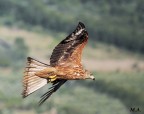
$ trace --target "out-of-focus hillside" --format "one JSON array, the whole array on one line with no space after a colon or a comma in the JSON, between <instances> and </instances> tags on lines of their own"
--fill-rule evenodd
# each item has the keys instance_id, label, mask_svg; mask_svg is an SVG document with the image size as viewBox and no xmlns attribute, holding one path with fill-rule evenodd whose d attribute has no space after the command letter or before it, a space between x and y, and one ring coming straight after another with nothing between
<instances>
[{"instance_id":1,"label":"out-of-focus hillside","mask_svg":"<svg viewBox=\"0 0 144 114\"><path fill-rule=\"evenodd\" d=\"M85 48L83 54L83 61L86 68L93 71L104 71L104 72L121 71L127 72L134 71L143 71L144 67L143 55L126 51L124 49L120 49L114 46L101 44L102 43L96 42L94 45L93 43L94 47L90 47L90 41L89 43ZM25 42L29 49L29 53L26 55L31 56L40 59L41 59L45 62L49 63L49 58L51 54L54 47L65 37L66 37L66 34L60 34L60 33L54 36L46 34L47 33L39 33L32 31L30 31L13 27L10 28L1 26L0 29L0 33L1 39L2 39L9 44L12 45L15 40L20 37L20 38L24 39ZM57 38L52 38L55 37Z\"/></svg>"},{"instance_id":2,"label":"out-of-focus hillside","mask_svg":"<svg viewBox=\"0 0 144 114\"><path fill-rule=\"evenodd\" d=\"M143 77L144 73L143 72L144 66L143 55L130 52L117 48L113 46L106 45L99 43L95 43L95 48L88 45L85 48L83 55L83 62L85 67L90 70L94 71L94 75L97 81L70 81L64 86L56 93L41 107L37 108L37 103L41 95L46 91L49 86L47 86L25 99L21 99L22 84L21 79L22 81L24 65L26 60L26 56L31 56L36 58L44 62L49 62L49 58L53 48L57 45L58 42L66 36L66 34L60 33L56 35L51 35L42 32L40 33L34 31L30 31L14 27L9 28L4 26L0 27L1 44L3 44L0 49L8 50L10 49L5 47L11 47L10 53L15 52L15 57L23 56L15 51L14 47L20 43L29 50L25 52L24 59L12 59L14 62L7 66L1 66L0 69L1 74L0 77L0 99L1 103L0 106L0 110L2 114L16 114L20 113L27 114L37 114L35 113L41 114L45 113L54 114L58 114L68 113L72 114L74 113L85 114L89 113L90 114L98 113L103 114L111 114L114 112L121 114L130 114L130 107L139 107L143 111L144 94L143 91ZM13 54L9 54L10 58L13 58ZM53 37L57 37L57 40L53 38ZM18 64L20 60L22 64Z\"/></svg>"},{"instance_id":3,"label":"out-of-focus hillside","mask_svg":"<svg viewBox=\"0 0 144 114\"><path fill-rule=\"evenodd\" d=\"M29 27L34 26L41 27L45 29L49 29L56 32L65 32L69 33L74 27L79 20L85 23L89 32L92 41L99 41L104 42L109 44L113 44L119 47L127 49L132 51L144 53L144 44L143 46L144 38L144 31L143 33L144 27L144 0L89 0L91 1L85 0L75 0L71 1L61 0L62 1L56 0L2 0L0 2L0 23L6 25L11 26L15 24L21 27Z\"/></svg>"},{"instance_id":4,"label":"out-of-focus hillside","mask_svg":"<svg viewBox=\"0 0 144 114\"><path fill-rule=\"evenodd\" d=\"M70 0L4 0L0 0L0 114L134 114L131 109L135 108L135 109L139 108L141 112L135 112L137 113L144 113L144 70L144 44L143 46L144 38L143 26L144 24L144 0ZM50 84L39 90L25 99L22 99L21 93L22 91L22 83L23 73L26 61L26 57L29 56L33 57L43 62L49 63L49 59L53 49L56 45L70 33L71 33L80 20L84 23L89 34L89 42L83 51L82 62L85 68L93 72L96 79L95 81L88 80L76 81L69 81L55 93L40 107L37 106L40 96L46 92L50 86Z\"/></svg>"}]
</instances>

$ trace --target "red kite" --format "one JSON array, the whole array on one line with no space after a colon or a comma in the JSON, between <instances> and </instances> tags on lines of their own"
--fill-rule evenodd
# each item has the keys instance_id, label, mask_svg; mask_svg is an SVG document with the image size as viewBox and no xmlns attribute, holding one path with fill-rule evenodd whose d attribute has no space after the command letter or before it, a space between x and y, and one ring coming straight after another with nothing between
<instances>
[{"instance_id":1,"label":"red kite","mask_svg":"<svg viewBox=\"0 0 144 114\"><path fill-rule=\"evenodd\" d=\"M30 57L27 58L27 67L26 65L23 81L23 86L24 88L22 94L23 98L27 97L29 95L39 89L45 85L49 83L52 83L52 87L50 87L48 92L41 96L41 100L39 102L39 106L55 92L68 80L79 80L90 79L94 80L95 79L93 75L88 71L84 69L81 63L81 59L82 51L84 47L87 43L88 39L88 33L85 28L85 26L83 23L79 22L79 23L75 30L68 36L57 45L53 51L53 52L50 58L50 65L43 63L37 60Z\"/></svg>"}]
</instances>

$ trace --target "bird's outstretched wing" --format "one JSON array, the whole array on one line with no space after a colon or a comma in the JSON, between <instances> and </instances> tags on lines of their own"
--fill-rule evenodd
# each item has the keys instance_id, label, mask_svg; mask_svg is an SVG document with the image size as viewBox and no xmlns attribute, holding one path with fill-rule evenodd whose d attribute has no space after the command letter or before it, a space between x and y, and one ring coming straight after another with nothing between
<instances>
[{"instance_id":1,"label":"bird's outstretched wing","mask_svg":"<svg viewBox=\"0 0 144 114\"><path fill-rule=\"evenodd\" d=\"M77 65L81 65L81 57L82 51L87 42L88 38L88 34L85 28L85 25L83 23L79 22L79 23L75 30L55 47L51 56L50 61L51 66L58 66L64 64L69 64L71 63Z\"/></svg>"},{"instance_id":2,"label":"bird's outstretched wing","mask_svg":"<svg viewBox=\"0 0 144 114\"><path fill-rule=\"evenodd\" d=\"M63 79L58 79L53 82L53 86L49 88L49 91L45 93L45 94L41 96L41 100L39 101L39 105L43 104L48 98L62 86L67 80Z\"/></svg>"},{"instance_id":3,"label":"bird's outstretched wing","mask_svg":"<svg viewBox=\"0 0 144 114\"><path fill-rule=\"evenodd\" d=\"M53 51L53 52L50 59L50 65L53 67L65 64L65 65L67 64L71 64L81 66L81 58L82 50L86 44L88 39L88 34L85 28L85 25L83 23L79 22L78 26L76 28L73 33L72 33L63 40L57 45ZM45 93L45 94L41 96L41 100L39 101L39 105L43 104L45 101L46 100L56 91L68 80L64 79L56 79L53 83L53 85L50 89L49 87L49 91Z\"/></svg>"}]
</instances>

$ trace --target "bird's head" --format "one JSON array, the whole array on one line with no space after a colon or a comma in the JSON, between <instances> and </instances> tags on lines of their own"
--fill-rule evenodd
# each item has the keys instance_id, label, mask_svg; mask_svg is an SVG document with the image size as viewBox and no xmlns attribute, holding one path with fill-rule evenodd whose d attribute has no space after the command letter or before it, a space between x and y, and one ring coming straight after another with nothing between
<instances>
[{"instance_id":1,"label":"bird's head","mask_svg":"<svg viewBox=\"0 0 144 114\"><path fill-rule=\"evenodd\" d=\"M86 79L90 79L95 80L95 78L92 73L86 70Z\"/></svg>"}]
</instances>

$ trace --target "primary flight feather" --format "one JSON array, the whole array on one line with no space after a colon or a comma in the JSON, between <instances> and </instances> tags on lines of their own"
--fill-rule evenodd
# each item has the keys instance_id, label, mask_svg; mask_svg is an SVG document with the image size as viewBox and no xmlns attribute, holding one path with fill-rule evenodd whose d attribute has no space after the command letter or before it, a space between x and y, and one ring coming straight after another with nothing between
<instances>
[{"instance_id":1,"label":"primary flight feather","mask_svg":"<svg viewBox=\"0 0 144 114\"><path fill-rule=\"evenodd\" d=\"M84 47L87 43L88 39L88 32L87 32L84 24L80 22L79 22L75 30L68 36L57 45L53 51L51 56L50 59L50 65L44 63L30 57L27 58L27 65L25 69L23 81L23 86L24 88L22 94L23 98L27 97L29 95L39 89L45 85L49 83L52 83L52 87L50 87L48 92L41 96L41 100L39 101L39 105L40 105L44 102L68 80L74 80L95 79L90 72L84 69L81 63L81 59L82 51Z\"/></svg>"}]
</instances>

